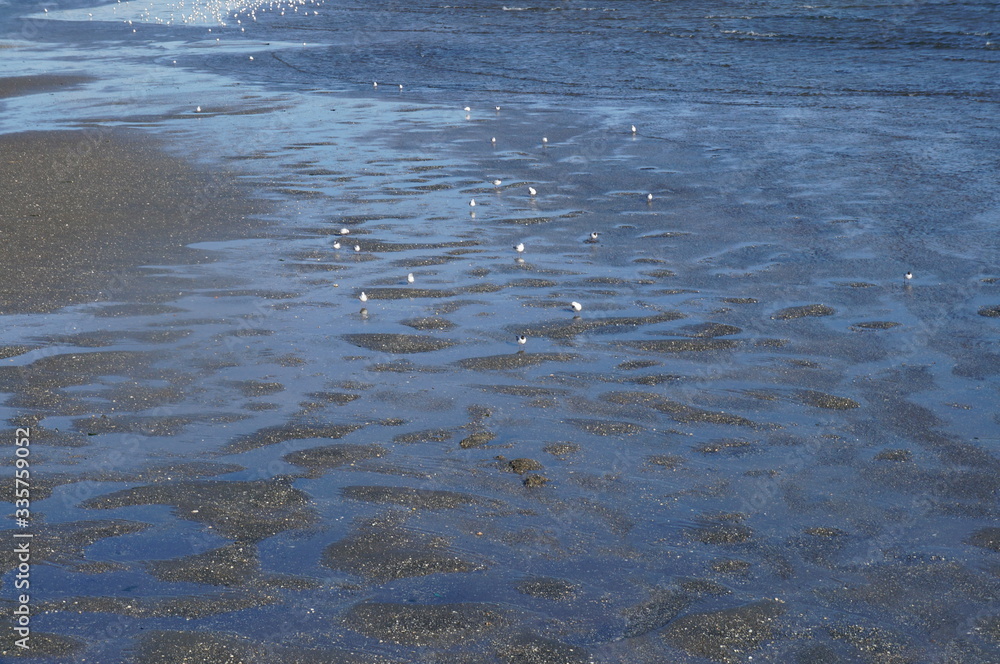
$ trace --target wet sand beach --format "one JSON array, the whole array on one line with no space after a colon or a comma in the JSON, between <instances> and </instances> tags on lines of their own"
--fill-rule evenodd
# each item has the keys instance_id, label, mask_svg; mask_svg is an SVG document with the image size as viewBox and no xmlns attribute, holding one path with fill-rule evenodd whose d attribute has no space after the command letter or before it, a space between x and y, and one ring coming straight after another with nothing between
<instances>
[{"instance_id":1,"label":"wet sand beach","mask_svg":"<svg viewBox=\"0 0 1000 664\"><path fill-rule=\"evenodd\" d=\"M518 68L516 50L553 65L586 57L549 15L612 43L637 25L632 2L609 6L598 20L576 7L519 12L415 5L387 10L309 4L285 13L168 25L112 5L17 19L38 28L43 49L6 34L30 78L0 79L7 122L0 136L0 225L6 258L0 272L0 414L10 430L30 429L31 497L31 550L31 649L20 648L14 630L0 629L0 658L13 661L167 664L352 662L573 663L991 663L1000 651L1000 471L997 451L1000 276L995 260L994 99L965 64L946 95L929 79L915 98L859 85L864 69L817 64L832 79L801 95L776 78L758 95L729 74L729 50L699 66L692 89L608 88L583 71L572 92ZM467 41L481 11L507 83L474 58L445 58ZM754 68L770 61L752 48L791 40L758 32L719 36ZM19 570L13 546L0 552L6 590ZM658 14L671 41L692 27ZM737 21L698 9L694 25ZM590 62L611 72L621 61L607 54ZM2 480L0 494L15 509L14 483ZM37 95L53 98L28 126ZM815 40L839 58L851 48ZM900 51L931 59L915 41ZM21 601L7 591L0 599L12 611ZM767 15L775 31L790 15ZM695 56L678 49L670 67ZM13 478L13 451L0 464Z\"/></svg>"}]
</instances>

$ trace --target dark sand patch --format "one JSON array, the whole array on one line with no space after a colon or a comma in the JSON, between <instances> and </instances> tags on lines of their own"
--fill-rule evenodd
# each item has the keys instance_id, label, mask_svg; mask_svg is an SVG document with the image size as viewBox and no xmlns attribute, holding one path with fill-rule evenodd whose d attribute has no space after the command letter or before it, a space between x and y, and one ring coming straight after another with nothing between
<instances>
[{"instance_id":1,"label":"dark sand patch","mask_svg":"<svg viewBox=\"0 0 1000 664\"><path fill-rule=\"evenodd\" d=\"M532 337L546 337L556 339L568 339L580 334L597 330L610 333L617 333L631 331L641 326L676 320L685 317L681 314L676 312L668 312L655 315L636 317L615 317L591 319L576 318L568 321L555 321L527 326L508 326L507 330L512 333L523 334Z\"/></svg>"},{"instance_id":2,"label":"dark sand patch","mask_svg":"<svg viewBox=\"0 0 1000 664\"><path fill-rule=\"evenodd\" d=\"M538 474L530 474L523 477L522 484L529 489L541 487L551 481L548 477Z\"/></svg>"},{"instance_id":3,"label":"dark sand patch","mask_svg":"<svg viewBox=\"0 0 1000 664\"><path fill-rule=\"evenodd\" d=\"M469 449L483 447L498 437L492 431L477 431L462 439L459 444L462 449Z\"/></svg>"},{"instance_id":4,"label":"dark sand patch","mask_svg":"<svg viewBox=\"0 0 1000 664\"><path fill-rule=\"evenodd\" d=\"M725 297L727 298L722 298L722 302L729 304L757 304L758 300L754 298L750 297Z\"/></svg>"},{"instance_id":5,"label":"dark sand patch","mask_svg":"<svg viewBox=\"0 0 1000 664\"><path fill-rule=\"evenodd\" d=\"M631 371L658 366L663 363L655 360L631 360L620 363L617 368L624 371Z\"/></svg>"},{"instance_id":6,"label":"dark sand patch","mask_svg":"<svg viewBox=\"0 0 1000 664\"><path fill-rule=\"evenodd\" d=\"M889 321L866 321L857 323L851 326L851 329L870 330L886 330L901 326L901 323Z\"/></svg>"},{"instance_id":7,"label":"dark sand patch","mask_svg":"<svg viewBox=\"0 0 1000 664\"><path fill-rule=\"evenodd\" d=\"M26 388L50 390L56 388L88 384L97 376L123 376L127 378L148 377L156 376L145 369L160 356L151 352L129 351L95 351L90 352L66 353L39 358L26 366L16 367L6 366L0 367L0 390L8 392L19 392Z\"/></svg>"},{"instance_id":8,"label":"dark sand patch","mask_svg":"<svg viewBox=\"0 0 1000 664\"><path fill-rule=\"evenodd\" d=\"M491 502L477 496L444 490L433 490L408 487L370 486L347 486L340 491L345 498L379 504L399 505L412 508L436 510L441 509L453 509L468 505L473 505Z\"/></svg>"},{"instance_id":9,"label":"dark sand patch","mask_svg":"<svg viewBox=\"0 0 1000 664\"><path fill-rule=\"evenodd\" d=\"M901 637L881 628L847 624L828 627L827 632L834 639L846 642L854 647L858 656L864 661L874 664L916 664L922 660L914 649L907 646Z\"/></svg>"},{"instance_id":10,"label":"dark sand patch","mask_svg":"<svg viewBox=\"0 0 1000 664\"><path fill-rule=\"evenodd\" d=\"M986 527L978 530L971 534L966 541L975 546L997 552L1000 552L1000 527Z\"/></svg>"},{"instance_id":11,"label":"dark sand patch","mask_svg":"<svg viewBox=\"0 0 1000 664\"><path fill-rule=\"evenodd\" d=\"M593 661L588 651L581 647L569 645L563 642L531 634L524 634L511 641L497 645L497 652L503 662L510 664L588 664Z\"/></svg>"},{"instance_id":12,"label":"dark sand patch","mask_svg":"<svg viewBox=\"0 0 1000 664\"><path fill-rule=\"evenodd\" d=\"M695 446L694 450L702 454L719 454L724 452L747 451L755 444L750 441L739 439L717 439Z\"/></svg>"},{"instance_id":13,"label":"dark sand patch","mask_svg":"<svg viewBox=\"0 0 1000 664\"><path fill-rule=\"evenodd\" d=\"M94 613L106 613L138 618L158 618L175 617L189 619L196 619L275 604L282 600L279 594L252 589L251 591L228 591L187 596L154 598L91 596L78 596L39 603L38 608L39 612Z\"/></svg>"},{"instance_id":14,"label":"dark sand patch","mask_svg":"<svg viewBox=\"0 0 1000 664\"><path fill-rule=\"evenodd\" d=\"M73 420L73 429L89 435L120 433L140 434L144 436L173 436L179 434L187 424L191 422L193 418L180 416L151 417L131 416L113 416L101 415Z\"/></svg>"},{"instance_id":15,"label":"dark sand patch","mask_svg":"<svg viewBox=\"0 0 1000 664\"><path fill-rule=\"evenodd\" d=\"M161 581L170 582L187 582L223 586L240 586L259 574L259 562L255 545L232 544L199 554L168 560L150 561L145 564L148 573Z\"/></svg>"},{"instance_id":16,"label":"dark sand patch","mask_svg":"<svg viewBox=\"0 0 1000 664\"><path fill-rule=\"evenodd\" d=\"M521 351L512 354L467 358L457 362L461 367L472 370L511 370L540 365L546 362L567 362L579 359L580 355L572 353L529 353Z\"/></svg>"},{"instance_id":17,"label":"dark sand patch","mask_svg":"<svg viewBox=\"0 0 1000 664\"><path fill-rule=\"evenodd\" d=\"M31 347L22 345L9 345L5 346L0 346L0 360L15 357L35 350L35 347Z\"/></svg>"},{"instance_id":18,"label":"dark sand patch","mask_svg":"<svg viewBox=\"0 0 1000 664\"><path fill-rule=\"evenodd\" d=\"M745 661L748 652L756 649L764 642L772 637L772 626L774 619L783 614L786 609L776 601L762 601L735 608L685 615L669 623L662 632L664 639L670 644L691 654L727 664L734 664Z\"/></svg>"},{"instance_id":19,"label":"dark sand patch","mask_svg":"<svg viewBox=\"0 0 1000 664\"><path fill-rule=\"evenodd\" d=\"M695 338L714 338L724 336L729 336L742 333L742 329L735 326L719 323L706 322L702 323L684 326L678 329L676 333Z\"/></svg>"},{"instance_id":20,"label":"dark sand patch","mask_svg":"<svg viewBox=\"0 0 1000 664\"><path fill-rule=\"evenodd\" d=\"M623 613L626 624L623 634L623 638L631 638L660 629L671 621L691 604L692 598L685 593L673 590L662 589L653 592L649 599L637 605L628 608Z\"/></svg>"},{"instance_id":21,"label":"dark sand patch","mask_svg":"<svg viewBox=\"0 0 1000 664\"><path fill-rule=\"evenodd\" d=\"M371 602L364 602L355 605L349 609L343 620L346 626L369 637L407 645L427 645L433 643L456 643L494 631L508 623L503 613L490 605L470 603L440 604L402 604Z\"/></svg>"},{"instance_id":22,"label":"dark sand patch","mask_svg":"<svg viewBox=\"0 0 1000 664\"><path fill-rule=\"evenodd\" d=\"M553 443L550 443L544 446L543 451L558 458L565 458L572 454L576 454L581 450L581 446L575 443L569 442L557 442Z\"/></svg>"},{"instance_id":23,"label":"dark sand patch","mask_svg":"<svg viewBox=\"0 0 1000 664\"><path fill-rule=\"evenodd\" d=\"M351 393L322 391L320 392L311 392L306 394L306 396L322 404L326 404L345 405L359 399L360 395Z\"/></svg>"},{"instance_id":24,"label":"dark sand patch","mask_svg":"<svg viewBox=\"0 0 1000 664\"><path fill-rule=\"evenodd\" d=\"M366 288L364 291L370 300L397 300L419 298L445 298L454 297L458 292L453 290L401 287L376 287L374 288Z\"/></svg>"},{"instance_id":25,"label":"dark sand patch","mask_svg":"<svg viewBox=\"0 0 1000 664\"><path fill-rule=\"evenodd\" d=\"M486 392L491 392L500 394L530 398L534 398L544 396L560 396L570 394L569 390L558 388L547 388L518 385L475 385L476 388Z\"/></svg>"},{"instance_id":26,"label":"dark sand patch","mask_svg":"<svg viewBox=\"0 0 1000 664\"><path fill-rule=\"evenodd\" d=\"M634 435L645 431L644 427L631 423L627 422L598 419L567 419L566 421L583 430L596 435L613 437Z\"/></svg>"},{"instance_id":27,"label":"dark sand patch","mask_svg":"<svg viewBox=\"0 0 1000 664\"><path fill-rule=\"evenodd\" d=\"M672 470L676 469L685 462L685 458L675 455L653 455L648 458L648 463L652 465L659 466Z\"/></svg>"},{"instance_id":28,"label":"dark sand patch","mask_svg":"<svg viewBox=\"0 0 1000 664\"><path fill-rule=\"evenodd\" d=\"M816 304L805 305L785 308L780 310L770 317L775 320L790 320L805 317L817 317L828 316L834 314L836 310L826 305Z\"/></svg>"},{"instance_id":29,"label":"dark sand patch","mask_svg":"<svg viewBox=\"0 0 1000 664\"><path fill-rule=\"evenodd\" d=\"M278 393L284 391L285 387L282 383L273 381L269 382L254 380L247 380L243 381L238 381L233 383L234 387L244 396L249 398L266 396Z\"/></svg>"},{"instance_id":30,"label":"dark sand patch","mask_svg":"<svg viewBox=\"0 0 1000 664\"><path fill-rule=\"evenodd\" d=\"M882 461L905 462L911 461L913 456L911 450L901 449L892 449L888 450L882 450L873 457L875 461Z\"/></svg>"},{"instance_id":31,"label":"dark sand patch","mask_svg":"<svg viewBox=\"0 0 1000 664\"><path fill-rule=\"evenodd\" d=\"M602 396L602 400L612 403L626 405L638 405L653 409L669 415L676 421L686 423L700 422L705 423L723 424L756 428L762 426L751 420L725 412L709 411L685 405L665 398L655 394L644 392L611 392Z\"/></svg>"},{"instance_id":32,"label":"dark sand patch","mask_svg":"<svg viewBox=\"0 0 1000 664\"><path fill-rule=\"evenodd\" d=\"M174 482L142 486L123 490L84 501L80 506L87 509L112 509L140 505L168 505L174 507L174 514L179 518L204 524L225 536L239 542L254 542L288 530L302 528L314 522L317 516L309 506L310 500L307 494L291 486L290 482L281 477L265 481L225 481L215 480Z\"/></svg>"},{"instance_id":33,"label":"dark sand patch","mask_svg":"<svg viewBox=\"0 0 1000 664\"><path fill-rule=\"evenodd\" d=\"M102 539L141 532L149 528L149 524L139 522L120 520L89 520L55 524L46 524L44 528L32 538L30 547L32 564L50 562L58 565L77 566L85 561L85 549ZM8 571L17 567L18 559L12 546L0 549L0 570Z\"/></svg>"},{"instance_id":34,"label":"dark sand patch","mask_svg":"<svg viewBox=\"0 0 1000 664\"><path fill-rule=\"evenodd\" d=\"M325 425L310 425L290 423L261 429L251 434L238 438L226 446L226 452L234 453L250 451L262 447L281 443L288 440L317 439L339 439L366 425L360 424Z\"/></svg>"},{"instance_id":35,"label":"dark sand patch","mask_svg":"<svg viewBox=\"0 0 1000 664\"><path fill-rule=\"evenodd\" d=\"M364 654L358 655L345 651L330 649L306 649L253 641L244 637L226 633L207 631L175 631L153 630L142 633L134 653L134 664L248 664L260 662L271 664L328 664L332 662L339 664L398 664L398 660L393 660L376 655Z\"/></svg>"},{"instance_id":36,"label":"dark sand patch","mask_svg":"<svg viewBox=\"0 0 1000 664\"><path fill-rule=\"evenodd\" d=\"M132 303L128 304L124 304L101 306L93 309L92 312L95 317L104 318L118 318L148 316L157 316L169 314L175 314L186 313L185 309L169 305L152 303Z\"/></svg>"},{"instance_id":37,"label":"dark sand patch","mask_svg":"<svg viewBox=\"0 0 1000 664\"><path fill-rule=\"evenodd\" d=\"M671 339L667 340L641 340L616 342L618 345L645 351L665 353L700 352L731 349L737 347L740 342L736 340L724 339Z\"/></svg>"},{"instance_id":38,"label":"dark sand patch","mask_svg":"<svg viewBox=\"0 0 1000 664\"><path fill-rule=\"evenodd\" d=\"M722 514L702 517L700 525L687 531L688 537L693 540L712 545L730 545L743 543L752 540L753 532L749 527L741 524L745 517L740 514Z\"/></svg>"},{"instance_id":39,"label":"dark sand patch","mask_svg":"<svg viewBox=\"0 0 1000 664\"><path fill-rule=\"evenodd\" d=\"M79 639L55 634L40 632L33 628L31 630L29 643L31 648L26 651L15 643L20 637L12 628L4 630L0 637L0 656L13 659L24 659L30 661L34 659L53 657L61 658L73 656L85 648L85 643Z\"/></svg>"},{"instance_id":40,"label":"dark sand patch","mask_svg":"<svg viewBox=\"0 0 1000 664\"><path fill-rule=\"evenodd\" d=\"M848 398L832 395L817 391L809 390L795 392L796 400L806 405L820 408L838 410L847 410L860 407L858 402Z\"/></svg>"},{"instance_id":41,"label":"dark sand patch","mask_svg":"<svg viewBox=\"0 0 1000 664\"><path fill-rule=\"evenodd\" d=\"M383 582L395 579L414 577L442 573L461 573L470 572L480 567L461 558L450 548L448 539L417 530L410 530L401 526L396 519L384 518L371 521L366 520L363 525L341 540L327 546L323 553L322 564L333 569L344 571L369 579Z\"/></svg>"},{"instance_id":42,"label":"dark sand patch","mask_svg":"<svg viewBox=\"0 0 1000 664\"><path fill-rule=\"evenodd\" d=\"M354 345L371 350L390 353L414 353L431 352L452 346L459 342L450 340L418 335L382 333L361 333L344 335L345 340Z\"/></svg>"},{"instance_id":43,"label":"dark sand patch","mask_svg":"<svg viewBox=\"0 0 1000 664\"><path fill-rule=\"evenodd\" d=\"M407 433L398 435L393 437L393 442L403 444L409 444L429 442L445 442L449 440L454 436L454 432L449 429L430 429L421 431Z\"/></svg>"},{"instance_id":44,"label":"dark sand patch","mask_svg":"<svg viewBox=\"0 0 1000 664\"><path fill-rule=\"evenodd\" d=\"M431 316L401 321L402 324L421 331L438 330L443 331L455 327L455 324L448 320L440 317Z\"/></svg>"},{"instance_id":45,"label":"dark sand patch","mask_svg":"<svg viewBox=\"0 0 1000 664\"><path fill-rule=\"evenodd\" d=\"M577 586L563 579L547 577L533 577L522 580L516 584L517 592L534 597L558 601L570 599L576 595L578 591Z\"/></svg>"},{"instance_id":46,"label":"dark sand patch","mask_svg":"<svg viewBox=\"0 0 1000 664\"><path fill-rule=\"evenodd\" d=\"M978 312L979 316L990 317L1000 317L1000 304L996 304L998 305L993 305L981 307Z\"/></svg>"},{"instance_id":47,"label":"dark sand patch","mask_svg":"<svg viewBox=\"0 0 1000 664\"><path fill-rule=\"evenodd\" d=\"M439 250L449 248L457 248L474 247L479 246L480 242L470 240L436 243L432 244L420 243L399 243L369 239L357 240L357 242L364 252L377 253L411 251L424 251Z\"/></svg>"},{"instance_id":48,"label":"dark sand patch","mask_svg":"<svg viewBox=\"0 0 1000 664\"><path fill-rule=\"evenodd\" d=\"M69 304L92 302L109 297L108 292L137 291L144 272L137 266L205 260L205 252L185 248L188 243L225 238L250 229L247 217L263 207L248 204L233 175L221 170L205 173L161 150L153 139L133 132L97 126L83 131L25 132L0 136L0 200L0 223L7 255L38 257L30 261L5 261L0 267L0 312L47 312ZM150 279L141 283L152 288Z\"/></svg>"},{"instance_id":49,"label":"dark sand patch","mask_svg":"<svg viewBox=\"0 0 1000 664\"><path fill-rule=\"evenodd\" d=\"M359 462L384 456L389 452L384 448L375 444L358 445L354 444L333 444L325 446L296 451L285 455L283 459L292 464L305 467L315 472L347 465L353 465Z\"/></svg>"},{"instance_id":50,"label":"dark sand patch","mask_svg":"<svg viewBox=\"0 0 1000 664\"><path fill-rule=\"evenodd\" d=\"M543 465L537 461L529 458L516 458L507 462L506 467L507 471L522 475L534 471L544 470Z\"/></svg>"},{"instance_id":51,"label":"dark sand patch","mask_svg":"<svg viewBox=\"0 0 1000 664\"><path fill-rule=\"evenodd\" d=\"M37 74L29 76L0 77L0 99L55 90L62 88L74 86L95 80L93 77L68 74Z\"/></svg>"}]
</instances>

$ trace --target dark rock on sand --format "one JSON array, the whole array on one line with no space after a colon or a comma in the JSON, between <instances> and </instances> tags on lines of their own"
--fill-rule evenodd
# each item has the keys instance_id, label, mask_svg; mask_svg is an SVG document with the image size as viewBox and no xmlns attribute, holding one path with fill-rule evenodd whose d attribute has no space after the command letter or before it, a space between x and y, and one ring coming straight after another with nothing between
<instances>
[{"instance_id":1,"label":"dark rock on sand","mask_svg":"<svg viewBox=\"0 0 1000 664\"><path fill-rule=\"evenodd\" d=\"M343 620L346 626L369 637L406 645L426 645L434 643L457 643L495 631L507 623L503 613L489 605L472 603L436 604L403 604L372 602L364 602L355 605L349 609Z\"/></svg>"},{"instance_id":2,"label":"dark rock on sand","mask_svg":"<svg viewBox=\"0 0 1000 664\"><path fill-rule=\"evenodd\" d=\"M828 316L834 314L835 310L827 305L817 304L790 307L780 310L771 316L772 319L779 320L788 320L806 317L815 317Z\"/></svg>"},{"instance_id":3,"label":"dark rock on sand","mask_svg":"<svg viewBox=\"0 0 1000 664\"><path fill-rule=\"evenodd\" d=\"M560 579L548 577L532 577L518 582L517 587L518 592L534 597L558 601L572 598L577 592L577 587L570 582Z\"/></svg>"},{"instance_id":4,"label":"dark rock on sand","mask_svg":"<svg viewBox=\"0 0 1000 664\"><path fill-rule=\"evenodd\" d=\"M522 481L523 485L528 488L538 488L543 486L549 482L549 478L539 474L529 474L524 477Z\"/></svg>"},{"instance_id":5,"label":"dark rock on sand","mask_svg":"<svg viewBox=\"0 0 1000 664\"><path fill-rule=\"evenodd\" d=\"M390 517L368 522L343 539L328 546L323 552L322 563L327 567L352 573L372 580L381 581L440 573L461 573L473 571L477 566L459 557L450 547L446 538L402 527L398 520Z\"/></svg>"},{"instance_id":6,"label":"dark rock on sand","mask_svg":"<svg viewBox=\"0 0 1000 664\"><path fill-rule=\"evenodd\" d=\"M757 648L772 636L772 626L774 619L784 613L785 609L780 603L773 601L763 601L730 609L685 615L670 622L662 632L664 639L670 644L691 654L727 664L735 664L746 661L747 653Z\"/></svg>"},{"instance_id":7,"label":"dark rock on sand","mask_svg":"<svg viewBox=\"0 0 1000 664\"><path fill-rule=\"evenodd\" d=\"M510 370L539 365L546 362L566 362L576 360L580 358L579 354L569 353L534 353L518 352L513 354L466 358L457 363L464 368L472 370Z\"/></svg>"},{"instance_id":8,"label":"dark rock on sand","mask_svg":"<svg viewBox=\"0 0 1000 664\"><path fill-rule=\"evenodd\" d=\"M266 481L226 481L216 480L172 482L135 487L96 497L83 502L80 506L89 509L111 509L140 505L171 505L177 518L205 524L224 536L240 542L258 541L284 531L304 527L314 522L316 517L307 494L293 487L281 477Z\"/></svg>"},{"instance_id":9,"label":"dark rock on sand","mask_svg":"<svg viewBox=\"0 0 1000 664\"><path fill-rule=\"evenodd\" d=\"M419 335L380 333L360 333L344 335L345 340L354 345L375 351L400 354L430 352L449 347L459 343L451 340Z\"/></svg>"},{"instance_id":10,"label":"dark rock on sand","mask_svg":"<svg viewBox=\"0 0 1000 664\"><path fill-rule=\"evenodd\" d=\"M443 509L452 509L468 505L482 504L489 501L476 496L449 491L422 489L408 487L378 486L346 486L341 491L343 496L350 499L381 504L399 505L413 508L434 510Z\"/></svg>"}]
</instances>

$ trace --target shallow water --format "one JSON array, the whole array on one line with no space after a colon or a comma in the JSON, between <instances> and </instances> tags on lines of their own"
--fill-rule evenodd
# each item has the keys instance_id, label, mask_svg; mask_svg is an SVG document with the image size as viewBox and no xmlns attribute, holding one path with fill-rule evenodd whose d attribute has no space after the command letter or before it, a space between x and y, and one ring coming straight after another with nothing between
<instances>
[{"instance_id":1,"label":"shallow water","mask_svg":"<svg viewBox=\"0 0 1000 664\"><path fill-rule=\"evenodd\" d=\"M10 74L88 76L3 99L2 131L77 129L113 127L146 134L203 173L205 183L188 185L195 202L224 182L270 204L239 224L201 204L186 208L206 217L174 238L200 258L117 266L86 302L52 300L57 312L5 311L0 374L5 420L33 427L34 653L51 661L179 661L734 662L992 662L998 654L997 469L997 249L996 10L990 3L848 4L549 3L517 8L477 4L307 4L216 21L165 24L170 3L126 3L30 16L20 7L0 6L0 60Z\"/></svg>"}]
</instances>

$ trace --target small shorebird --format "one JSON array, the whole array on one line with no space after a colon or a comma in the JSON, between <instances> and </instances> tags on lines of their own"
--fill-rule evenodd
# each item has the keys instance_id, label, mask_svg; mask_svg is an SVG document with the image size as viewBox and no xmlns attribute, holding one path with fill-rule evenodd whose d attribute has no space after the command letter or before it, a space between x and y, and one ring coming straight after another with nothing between
<instances>
[{"instance_id":1,"label":"small shorebird","mask_svg":"<svg viewBox=\"0 0 1000 664\"><path fill-rule=\"evenodd\" d=\"M545 145L549 142L548 141L547 137L543 137L542 140L543 145Z\"/></svg>"},{"instance_id":2,"label":"small shorebird","mask_svg":"<svg viewBox=\"0 0 1000 664\"><path fill-rule=\"evenodd\" d=\"M401 84L398 85L399 90L402 90L403 89L403 85Z\"/></svg>"},{"instance_id":3,"label":"small shorebird","mask_svg":"<svg viewBox=\"0 0 1000 664\"><path fill-rule=\"evenodd\" d=\"M367 302L369 298L368 297L365 292L362 292L359 297L359 300L363 303Z\"/></svg>"},{"instance_id":4,"label":"small shorebird","mask_svg":"<svg viewBox=\"0 0 1000 664\"><path fill-rule=\"evenodd\" d=\"M200 113L202 111L201 106L197 106L196 109L196 113Z\"/></svg>"},{"instance_id":5,"label":"small shorebird","mask_svg":"<svg viewBox=\"0 0 1000 664\"><path fill-rule=\"evenodd\" d=\"M496 143L496 138L494 137L491 138L491 142L494 146Z\"/></svg>"},{"instance_id":6,"label":"small shorebird","mask_svg":"<svg viewBox=\"0 0 1000 664\"><path fill-rule=\"evenodd\" d=\"M407 282L410 283L414 283L415 279L413 273L409 273L407 276Z\"/></svg>"},{"instance_id":7,"label":"small shorebird","mask_svg":"<svg viewBox=\"0 0 1000 664\"><path fill-rule=\"evenodd\" d=\"M527 337L523 335L519 335L517 339L517 343L520 345L525 345L527 341Z\"/></svg>"},{"instance_id":8,"label":"small shorebird","mask_svg":"<svg viewBox=\"0 0 1000 664\"><path fill-rule=\"evenodd\" d=\"M633 125L635 124L631 125L631 132L634 136L637 132L637 129L635 125Z\"/></svg>"},{"instance_id":9,"label":"small shorebird","mask_svg":"<svg viewBox=\"0 0 1000 664\"><path fill-rule=\"evenodd\" d=\"M471 112L471 107L467 106L465 106L463 110L467 113Z\"/></svg>"},{"instance_id":10,"label":"small shorebird","mask_svg":"<svg viewBox=\"0 0 1000 664\"><path fill-rule=\"evenodd\" d=\"M653 195L650 193L648 193L646 197L647 203L651 203L653 199Z\"/></svg>"},{"instance_id":11,"label":"small shorebird","mask_svg":"<svg viewBox=\"0 0 1000 664\"><path fill-rule=\"evenodd\" d=\"M513 247L518 253L523 253L525 249L525 245L523 243L519 243Z\"/></svg>"},{"instance_id":12,"label":"small shorebird","mask_svg":"<svg viewBox=\"0 0 1000 664\"><path fill-rule=\"evenodd\" d=\"M341 248L341 244L339 241L335 241L333 244L333 248L338 250Z\"/></svg>"},{"instance_id":13,"label":"small shorebird","mask_svg":"<svg viewBox=\"0 0 1000 664\"><path fill-rule=\"evenodd\" d=\"M361 250L361 249L360 245L354 245L354 251L356 252L360 252Z\"/></svg>"},{"instance_id":14,"label":"small shorebird","mask_svg":"<svg viewBox=\"0 0 1000 664\"><path fill-rule=\"evenodd\" d=\"M529 186L528 188L529 194L530 196L534 196L537 194L537 190L533 187Z\"/></svg>"},{"instance_id":15,"label":"small shorebird","mask_svg":"<svg viewBox=\"0 0 1000 664\"><path fill-rule=\"evenodd\" d=\"M502 180L498 179L494 179L492 182L495 187L499 187L502 183Z\"/></svg>"},{"instance_id":16,"label":"small shorebird","mask_svg":"<svg viewBox=\"0 0 1000 664\"><path fill-rule=\"evenodd\" d=\"M339 232L340 232L340 235L346 235L350 233L350 230L347 228L341 228Z\"/></svg>"},{"instance_id":17,"label":"small shorebird","mask_svg":"<svg viewBox=\"0 0 1000 664\"><path fill-rule=\"evenodd\" d=\"M476 202L474 198L472 199L471 199L469 204L471 208L476 206Z\"/></svg>"},{"instance_id":18,"label":"small shorebird","mask_svg":"<svg viewBox=\"0 0 1000 664\"><path fill-rule=\"evenodd\" d=\"M501 106L497 105L499 106L495 106L495 109L498 113L501 109Z\"/></svg>"},{"instance_id":19,"label":"small shorebird","mask_svg":"<svg viewBox=\"0 0 1000 664\"><path fill-rule=\"evenodd\" d=\"M911 271L907 271L904 276L904 277L907 282L911 280L913 277L913 275Z\"/></svg>"},{"instance_id":20,"label":"small shorebird","mask_svg":"<svg viewBox=\"0 0 1000 664\"><path fill-rule=\"evenodd\" d=\"M590 233L590 239L595 241L599 238L599 233L595 231L594 231Z\"/></svg>"},{"instance_id":21,"label":"small shorebird","mask_svg":"<svg viewBox=\"0 0 1000 664\"><path fill-rule=\"evenodd\" d=\"M378 85L377 81L373 81L373 87L376 88L378 87Z\"/></svg>"},{"instance_id":22,"label":"small shorebird","mask_svg":"<svg viewBox=\"0 0 1000 664\"><path fill-rule=\"evenodd\" d=\"M570 305L573 311L578 312L582 311L582 306L579 302L573 301Z\"/></svg>"}]
</instances>

